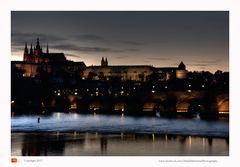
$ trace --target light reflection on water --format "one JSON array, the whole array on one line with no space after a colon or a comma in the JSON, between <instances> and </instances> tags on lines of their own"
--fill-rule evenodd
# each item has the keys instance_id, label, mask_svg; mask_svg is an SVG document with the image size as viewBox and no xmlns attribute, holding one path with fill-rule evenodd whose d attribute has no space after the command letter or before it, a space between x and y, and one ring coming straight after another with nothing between
<instances>
[{"instance_id":1,"label":"light reflection on water","mask_svg":"<svg viewBox=\"0 0 240 167\"><path fill-rule=\"evenodd\" d=\"M173 119L150 117L135 117L120 115L110 115L112 116L95 114L93 115L88 115L73 113L69 114L63 113L54 113L49 116L41 116L40 123L37 122L37 118L40 116L16 116L11 118L11 128L12 132L71 132L75 131L80 132L84 132L117 133L139 133L150 134L154 133L159 134L172 134L189 135L206 136L229 137L229 123L221 121L208 121L197 119Z\"/></svg>"},{"instance_id":2,"label":"light reflection on water","mask_svg":"<svg viewBox=\"0 0 240 167\"><path fill-rule=\"evenodd\" d=\"M229 155L229 150L228 139L220 138L188 136L169 135L147 134L99 134L98 132L94 133L79 133L75 132L71 133L54 133L12 133L12 156L62 156L98 156L102 155L117 156L183 156L225 156Z\"/></svg>"}]
</instances>

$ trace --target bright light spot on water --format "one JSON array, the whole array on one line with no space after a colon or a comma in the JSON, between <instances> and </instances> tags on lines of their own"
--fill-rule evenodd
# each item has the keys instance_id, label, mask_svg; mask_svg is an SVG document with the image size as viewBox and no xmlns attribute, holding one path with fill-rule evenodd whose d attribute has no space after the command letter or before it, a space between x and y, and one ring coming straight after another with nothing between
<instances>
[{"instance_id":1,"label":"bright light spot on water","mask_svg":"<svg viewBox=\"0 0 240 167\"><path fill-rule=\"evenodd\" d=\"M207 139L203 138L202 141L203 148L205 148L206 144L206 140Z\"/></svg>"},{"instance_id":2,"label":"bright light spot on water","mask_svg":"<svg viewBox=\"0 0 240 167\"><path fill-rule=\"evenodd\" d=\"M124 135L121 131L121 139L123 139Z\"/></svg>"},{"instance_id":3,"label":"bright light spot on water","mask_svg":"<svg viewBox=\"0 0 240 167\"><path fill-rule=\"evenodd\" d=\"M79 114L75 113L71 113L73 119L76 120L78 119Z\"/></svg>"},{"instance_id":4,"label":"bright light spot on water","mask_svg":"<svg viewBox=\"0 0 240 167\"><path fill-rule=\"evenodd\" d=\"M167 143L168 139L168 136L166 134L165 136L165 140Z\"/></svg>"},{"instance_id":5,"label":"bright light spot on water","mask_svg":"<svg viewBox=\"0 0 240 167\"><path fill-rule=\"evenodd\" d=\"M192 139L190 135L189 137L189 149L191 149L192 145Z\"/></svg>"},{"instance_id":6,"label":"bright light spot on water","mask_svg":"<svg viewBox=\"0 0 240 167\"><path fill-rule=\"evenodd\" d=\"M61 118L61 114L62 113L58 112L53 115L59 120Z\"/></svg>"}]
</instances>

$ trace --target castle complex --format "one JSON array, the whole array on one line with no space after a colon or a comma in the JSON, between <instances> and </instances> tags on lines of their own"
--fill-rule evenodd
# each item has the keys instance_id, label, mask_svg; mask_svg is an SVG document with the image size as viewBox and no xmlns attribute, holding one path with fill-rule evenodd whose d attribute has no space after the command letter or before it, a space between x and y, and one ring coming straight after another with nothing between
<instances>
[{"instance_id":1,"label":"castle complex","mask_svg":"<svg viewBox=\"0 0 240 167\"><path fill-rule=\"evenodd\" d=\"M108 65L108 61L107 58L102 57L100 66L88 66L87 68L84 62L75 62L67 60L64 53L49 53L48 44L44 53L38 38L37 37L36 45L33 49L32 43L29 50L26 42L25 45L23 57L23 61L12 61L12 67L21 68L26 72L23 75L26 77L34 77L37 73L38 69L40 68L46 71L46 72L54 74L57 71L62 69L69 73L76 72L82 72L82 79L101 80L109 80L116 77L124 81L130 80L137 81L146 81L149 77L153 73L157 74L159 79L163 81L167 81L171 78L185 79L187 71L185 66L183 62L180 63L178 67L155 67L147 65L115 65L117 66Z\"/></svg>"},{"instance_id":2,"label":"castle complex","mask_svg":"<svg viewBox=\"0 0 240 167\"><path fill-rule=\"evenodd\" d=\"M155 67L148 65L108 65L107 58L106 59L102 58L101 65L101 66L87 66L83 73L83 79L89 78L89 77L94 80L104 79L105 80L109 80L113 78L118 78L122 80L123 81L131 80L136 81L147 81L147 80L151 74L155 73L161 81L166 81L174 77L178 78L179 79L185 79L187 71L185 66L183 62L180 63L178 67Z\"/></svg>"}]
</instances>

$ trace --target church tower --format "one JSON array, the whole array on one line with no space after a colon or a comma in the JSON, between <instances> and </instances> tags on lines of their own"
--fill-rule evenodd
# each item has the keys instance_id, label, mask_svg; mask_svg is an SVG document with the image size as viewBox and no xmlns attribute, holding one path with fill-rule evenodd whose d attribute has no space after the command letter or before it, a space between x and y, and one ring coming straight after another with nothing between
<instances>
[{"instance_id":1,"label":"church tower","mask_svg":"<svg viewBox=\"0 0 240 167\"><path fill-rule=\"evenodd\" d=\"M105 66L104 58L102 56L101 62L101 66Z\"/></svg>"},{"instance_id":2,"label":"church tower","mask_svg":"<svg viewBox=\"0 0 240 167\"><path fill-rule=\"evenodd\" d=\"M105 66L108 66L108 61L106 57L105 62Z\"/></svg>"},{"instance_id":3,"label":"church tower","mask_svg":"<svg viewBox=\"0 0 240 167\"><path fill-rule=\"evenodd\" d=\"M105 67L108 66L108 61L106 57L104 60L104 57L102 57L101 62L101 66Z\"/></svg>"}]
</instances>

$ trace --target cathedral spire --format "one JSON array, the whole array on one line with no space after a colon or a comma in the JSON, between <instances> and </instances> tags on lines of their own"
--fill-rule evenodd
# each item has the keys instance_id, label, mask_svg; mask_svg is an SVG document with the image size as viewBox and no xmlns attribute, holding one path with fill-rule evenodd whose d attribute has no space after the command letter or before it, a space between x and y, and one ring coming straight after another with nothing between
<instances>
[{"instance_id":1,"label":"cathedral spire","mask_svg":"<svg viewBox=\"0 0 240 167\"><path fill-rule=\"evenodd\" d=\"M40 45L39 38L38 36L36 44L36 49L40 49Z\"/></svg>"},{"instance_id":2,"label":"cathedral spire","mask_svg":"<svg viewBox=\"0 0 240 167\"><path fill-rule=\"evenodd\" d=\"M46 53L49 54L48 42L47 44Z\"/></svg>"},{"instance_id":3,"label":"cathedral spire","mask_svg":"<svg viewBox=\"0 0 240 167\"><path fill-rule=\"evenodd\" d=\"M25 41L25 46L24 53L28 53L27 41L26 43Z\"/></svg>"},{"instance_id":4,"label":"cathedral spire","mask_svg":"<svg viewBox=\"0 0 240 167\"><path fill-rule=\"evenodd\" d=\"M31 43L30 51L30 55L33 55L33 52L32 45Z\"/></svg>"},{"instance_id":5,"label":"cathedral spire","mask_svg":"<svg viewBox=\"0 0 240 167\"><path fill-rule=\"evenodd\" d=\"M23 57L23 61L27 61L28 59L28 55L29 57L28 51L27 42L25 42L25 47Z\"/></svg>"}]
</instances>

